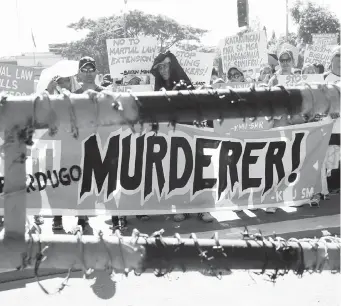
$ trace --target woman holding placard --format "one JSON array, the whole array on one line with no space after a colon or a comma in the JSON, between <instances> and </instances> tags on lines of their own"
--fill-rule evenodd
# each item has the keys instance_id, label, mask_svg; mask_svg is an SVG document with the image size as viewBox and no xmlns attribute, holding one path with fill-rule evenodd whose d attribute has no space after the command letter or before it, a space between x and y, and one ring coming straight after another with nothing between
<instances>
[{"instance_id":1,"label":"woman holding placard","mask_svg":"<svg viewBox=\"0 0 341 306\"><path fill-rule=\"evenodd\" d=\"M278 85L278 80L277 75L293 75L294 59L292 51L288 50L283 50L280 54L279 56L280 68L276 73L270 80L268 85L270 86L274 86Z\"/></svg>"}]
</instances>

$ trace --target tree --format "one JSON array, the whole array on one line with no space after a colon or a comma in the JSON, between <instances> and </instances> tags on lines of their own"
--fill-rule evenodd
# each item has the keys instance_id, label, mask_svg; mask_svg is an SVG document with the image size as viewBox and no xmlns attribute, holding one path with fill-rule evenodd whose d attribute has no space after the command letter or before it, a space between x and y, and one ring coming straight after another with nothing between
<instances>
[{"instance_id":1,"label":"tree","mask_svg":"<svg viewBox=\"0 0 341 306\"><path fill-rule=\"evenodd\" d=\"M286 35L282 35L277 39L273 32L273 34L271 38L268 42L268 47L269 53L274 53L276 54L280 46L284 43L288 43L294 46L298 45L297 44L297 35L294 33L288 33L288 38Z\"/></svg>"},{"instance_id":2,"label":"tree","mask_svg":"<svg viewBox=\"0 0 341 306\"><path fill-rule=\"evenodd\" d=\"M203 29L192 27L188 25L182 25L172 19L162 15L156 15L146 14L138 10L134 10L126 14L126 16L119 15L115 15L108 17L104 17L97 20L82 18L78 22L70 24L68 27L77 31L83 30L87 30L88 32L85 38L69 44L63 51L63 56L70 58L76 58L87 55L94 57L98 66L98 70L102 73L108 73L109 69L106 42L107 39L111 39L129 37L136 37L140 35L157 37L159 44L160 51L164 51L181 42L187 41L187 43L196 42L200 42L201 37L208 31Z\"/></svg>"},{"instance_id":3,"label":"tree","mask_svg":"<svg viewBox=\"0 0 341 306\"><path fill-rule=\"evenodd\" d=\"M294 21L298 26L298 38L303 40L303 43L312 43L312 34L317 33L340 33L340 23L336 15L328 9L317 4L313 2L309 1L304 5L302 0L296 1L291 9L291 15ZM340 42L340 37L338 37L338 41Z\"/></svg>"}]
</instances>

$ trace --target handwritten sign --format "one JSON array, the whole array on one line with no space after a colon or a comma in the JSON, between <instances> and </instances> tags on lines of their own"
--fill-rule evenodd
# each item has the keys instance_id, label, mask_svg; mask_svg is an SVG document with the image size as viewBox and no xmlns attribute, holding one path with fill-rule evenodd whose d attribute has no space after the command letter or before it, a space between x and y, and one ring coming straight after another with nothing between
<instances>
[{"instance_id":1,"label":"handwritten sign","mask_svg":"<svg viewBox=\"0 0 341 306\"><path fill-rule=\"evenodd\" d=\"M234 66L244 70L259 68L262 64L267 63L268 59L267 48L267 44L265 31L260 31L256 32L252 32L246 33L242 35L237 35L225 38L220 43L220 48L222 56L223 69L224 73L227 73L229 68Z\"/></svg>"},{"instance_id":2,"label":"handwritten sign","mask_svg":"<svg viewBox=\"0 0 341 306\"><path fill-rule=\"evenodd\" d=\"M317 63L322 64L327 70L330 65L331 61L331 55L335 47L336 46L329 45L325 45L321 44L317 45L313 44L315 45L307 45L306 48L304 56L305 60L304 59L304 64L313 64Z\"/></svg>"},{"instance_id":3,"label":"handwritten sign","mask_svg":"<svg viewBox=\"0 0 341 306\"><path fill-rule=\"evenodd\" d=\"M325 83L324 79L322 74L314 74L298 75L294 74L296 75L277 75L278 79L279 85L288 86L295 86L303 82L308 83Z\"/></svg>"},{"instance_id":4,"label":"handwritten sign","mask_svg":"<svg viewBox=\"0 0 341 306\"><path fill-rule=\"evenodd\" d=\"M118 86L116 91L119 92L129 92L127 91L136 92L147 92L154 91L154 89L152 85L150 84L146 85L141 85L123 86Z\"/></svg>"},{"instance_id":5,"label":"handwritten sign","mask_svg":"<svg viewBox=\"0 0 341 306\"><path fill-rule=\"evenodd\" d=\"M131 74L142 75L150 74L150 70L154 60L157 50L157 39L153 37L139 37L137 38L132 38L110 39L107 40L107 48L110 73L113 78L122 78L123 75Z\"/></svg>"},{"instance_id":6,"label":"handwritten sign","mask_svg":"<svg viewBox=\"0 0 341 306\"><path fill-rule=\"evenodd\" d=\"M338 33L326 33L322 34L312 34L313 42L313 44L333 45L337 45L337 43Z\"/></svg>"},{"instance_id":7,"label":"handwritten sign","mask_svg":"<svg viewBox=\"0 0 341 306\"><path fill-rule=\"evenodd\" d=\"M20 96L27 95L34 93L34 69L20 66L5 64L0 64L0 92L4 92L8 95Z\"/></svg>"},{"instance_id":8,"label":"handwritten sign","mask_svg":"<svg viewBox=\"0 0 341 306\"><path fill-rule=\"evenodd\" d=\"M213 66L213 62L215 54L213 53L208 53L192 51L188 52L177 49L173 49L175 50L171 50L176 57L179 63L192 82L194 86L208 84L210 83L211 74Z\"/></svg>"}]
</instances>

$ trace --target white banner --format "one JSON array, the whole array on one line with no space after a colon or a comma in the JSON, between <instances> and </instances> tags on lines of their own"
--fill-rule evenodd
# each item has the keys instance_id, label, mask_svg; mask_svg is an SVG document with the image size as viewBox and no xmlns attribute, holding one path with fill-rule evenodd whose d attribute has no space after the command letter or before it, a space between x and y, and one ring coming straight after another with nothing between
<instances>
[{"instance_id":1,"label":"white banner","mask_svg":"<svg viewBox=\"0 0 341 306\"><path fill-rule=\"evenodd\" d=\"M261 67L262 64L268 64L267 43L265 31L260 31L258 32L252 32L246 33L242 35L238 35L227 37L220 42L220 48L222 56L223 70L225 74L231 66L237 67L243 70L255 69Z\"/></svg>"},{"instance_id":2,"label":"white banner","mask_svg":"<svg viewBox=\"0 0 341 306\"><path fill-rule=\"evenodd\" d=\"M150 74L150 70L158 50L157 43L157 39L154 37L140 37L136 38L109 39L107 41L107 48L110 73L113 78L121 78L125 75L141 75Z\"/></svg>"},{"instance_id":3,"label":"white banner","mask_svg":"<svg viewBox=\"0 0 341 306\"><path fill-rule=\"evenodd\" d=\"M326 33L322 34L312 34L313 42L313 44L333 45L335 45L337 44L338 33Z\"/></svg>"},{"instance_id":4,"label":"white banner","mask_svg":"<svg viewBox=\"0 0 341 306\"><path fill-rule=\"evenodd\" d=\"M326 71L330 65L331 61L331 55L335 46L331 45L317 45L313 44L315 45L307 45L306 48L304 56L304 64L313 64L317 63L318 64L322 64L325 68Z\"/></svg>"},{"instance_id":5,"label":"white banner","mask_svg":"<svg viewBox=\"0 0 341 306\"><path fill-rule=\"evenodd\" d=\"M202 85L206 84L210 84L210 81L215 53L208 53L193 51L184 51L177 49L172 49L171 51L176 57L180 65L184 70L187 75L190 79L194 86Z\"/></svg>"},{"instance_id":6,"label":"white banner","mask_svg":"<svg viewBox=\"0 0 341 306\"><path fill-rule=\"evenodd\" d=\"M296 74L294 75L278 75L278 83L279 85L288 86L294 86L299 84L303 82L308 83L325 83L323 74L312 74L300 75Z\"/></svg>"}]
</instances>

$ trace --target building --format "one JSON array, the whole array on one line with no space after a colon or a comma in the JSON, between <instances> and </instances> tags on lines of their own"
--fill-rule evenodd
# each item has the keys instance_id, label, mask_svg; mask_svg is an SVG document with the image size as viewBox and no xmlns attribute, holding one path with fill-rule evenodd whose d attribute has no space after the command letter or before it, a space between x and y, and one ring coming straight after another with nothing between
<instances>
[{"instance_id":1,"label":"building","mask_svg":"<svg viewBox=\"0 0 341 306\"><path fill-rule=\"evenodd\" d=\"M55 54L51 52L37 52L35 53L24 53L18 56L6 57L0 58L0 64L9 64L27 67L34 68L35 72L34 78L38 80L42 70L46 68L50 67L59 61L65 59L59 54Z\"/></svg>"},{"instance_id":2,"label":"building","mask_svg":"<svg viewBox=\"0 0 341 306\"><path fill-rule=\"evenodd\" d=\"M19 66L29 67L34 68L35 72L35 79L38 79L43 69L50 67L60 61L64 59L61 55L54 54L50 52L39 52L35 53L25 53L19 56L16 56L17 64Z\"/></svg>"},{"instance_id":3,"label":"building","mask_svg":"<svg viewBox=\"0 0 341 306\"><path fill-rule=\"evenodd\" d=\"M58 44L50 44L48 45L49 51L50 52L55 54L59 54L59 56L62 52L68 45L67 43L60 43Z\"/></svg>"}]
</instances>

